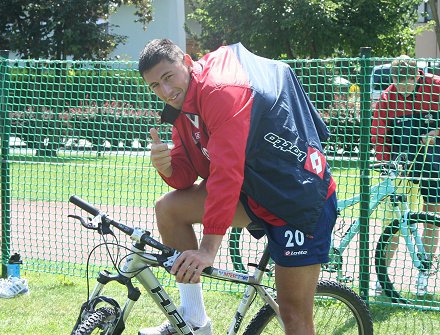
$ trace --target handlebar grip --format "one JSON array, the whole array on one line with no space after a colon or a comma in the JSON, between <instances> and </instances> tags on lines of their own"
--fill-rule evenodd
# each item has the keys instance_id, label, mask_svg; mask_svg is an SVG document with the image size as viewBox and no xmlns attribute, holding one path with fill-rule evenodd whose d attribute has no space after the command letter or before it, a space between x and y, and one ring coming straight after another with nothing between
<instances>
[{"instance_id":1,"label":"handlebar grip","mask_svg":"<svg viewBox=\"0 0 440 335\"><path fill-rule=\"evenodd\" d=\"M214 271L215 268L211 266L208 267L204 269L203 270L202 272L208 275L212 275Z\"/></svg>"},{"instance_id":2,"label":"handlebar grip","mask_svg":"<svg viewBox=\"0 0 440 335\"><path fill-rule=\"evenodd\" d=\"M94 216L97 216L100 212L99 210L84 200L79 197L75 195L72 195L69 200L70 202L84 210Z\"/></svg>"}]
</instances>

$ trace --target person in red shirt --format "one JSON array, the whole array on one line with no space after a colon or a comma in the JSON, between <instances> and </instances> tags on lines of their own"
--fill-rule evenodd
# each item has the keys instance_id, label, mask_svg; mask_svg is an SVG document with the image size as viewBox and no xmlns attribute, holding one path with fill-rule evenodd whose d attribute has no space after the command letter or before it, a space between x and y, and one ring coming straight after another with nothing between
<instances>
[{"instance_id":1,"label":"person in red shirt","mask_svg":"<svg viewBox=\"0 0 440 335\"><path fill-rule=\"evenodd\" d=\"M212 327L203 305L200 276L203 269L212 266L224 235L230 226L245 227L252 222L260 224L265 231L271 256L276 264L277 299L286 334L314 335L313 314L313 298L320 271L320 264L327 262L332 230L336 219L336 188L320 143L328 137L327 129L290 68L287 64L259 57L251 53L240 44L222 47L195 61L169 40L152 40L142 51L139 63L139 71L148 86L166 105L161 115L162 122L173 123L172 138L173 148L162 142L156 129L152 128L151 162L165 182L175 189L161 197L156 204L157 225L164 243L182 252L170 270L176 277L181 297L180 311L197 335L212 335ZM158 335L177 334L167 321L162 326L140 330L139 335ZM199 246L193 226L196 222L203 224L203 235Z\"/></svg>"},{"instance_id":2,"label":"person in red shirt","mask_svg":"<svg viewBox=\"0 0 440 335\"><path fill-rule=\"evenodd\" d=\"M406 153L409 161L414 161L412 175L415 181L420 179L420 191L424 201L424 211L436 213L440 212L440 119L439 113L440 77L426 73L419 69L416 61L404 55L391 62L391 75L393 83L383 92L373 112L371 132L371 141L374 147L377 161L388 161L396 157L400 153ZM433 230L431 226L426 226L423 241L428 253L432 255L435 251L438 244L438 229ZM421 277L417 280L416 287L418 296L427 293L427 278ZM429 145L426 155L424 149L419 149L429 141Z\"/></svg>"}]
</instances>

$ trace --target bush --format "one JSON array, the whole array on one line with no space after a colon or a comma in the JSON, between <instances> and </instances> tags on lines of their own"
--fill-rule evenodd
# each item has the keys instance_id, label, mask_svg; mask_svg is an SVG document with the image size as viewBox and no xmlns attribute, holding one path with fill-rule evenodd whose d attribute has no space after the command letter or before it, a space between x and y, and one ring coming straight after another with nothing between
<instances>
[{"instance_id":1,"label":"bush","mask_svg":"<svg viewBox=\"0 0 440 335\"><path fill-rule=\"evenodd\" d=\"M303 60L293 61L291 65L303 86L310 99L322 116L330 131L331 135L326 144L326 151L329 156L333 155L356 156L360 141L360 98L358 93L349 93L350 83L355 83L359 67L356 60L339 59L341 60ZM343 79L347 84L337 83L337 79Z\"/></svg>"},{"instance_id":2,"label":"bush","mask_svg":"<svg viewBox=\"0 0 440 335\"><path fill-rule=\"evenodd\" d=\"M69 129L68 122L60 118L58 114L46 108L40 108L35 110L29 107L25 112L14 112L10 113L11 125L11 135L18 137L24 141L29 148L36 149L36 155L41 156L56 156L57 151L63 143L63 138L69 135Z\"/></svg>"},{"instance_id":3,"label":"bush","mask_svg":"<svg viewBox=\"0 0 440 335\"><path fill-rule=\"evenodd\" d=\"M360 102L358 97L354 95L347 99L348 95L343 95L338 97L343 100L336 99L328 108L322 111L322 116L329 129L331 134L326 146L327 155L332 156L338 155L349 156L356 156L359 148L360 140Z\"/></svg>"},{"instance_id":4,"label":"bush","mask_svg":"<svg viewBox=\"0 0 440 335\"><path fill-rule=\"evenodd\" d=\"M108 141L112 148L118 148L121 142L127 148L131 147L132 140L138 139L143 148L147 148L150 127L154 127L159 124L160 118L157 111L138 109L127 103L114 101L104 103L102 106L98 106L94 103L76 108L71 108L68 114L69 118L69 122L73 131L73 136L79 138L87 139L99 150L103 149L105 142Z\"/></svg>"},{"instance_id":5,"label":"bush","mask_svg":"<svg viewBox=\"0 0 440 335\"><path fill-rule=\"evenodd\" d=\"M118 148L121 143L126 147L131 147L133 139L139 139L143 148L147 147L149 128L159 123L158 110L162 109L163 105L154 94L147 91L146 86L131 63L63 62L26 61L18 64L9 72L7 103L9 108L11 121L11 135L23 140L29 148L37 149L37 155L54 156L57 150L65 144L67 138L79 138L88 140L96 150L103 150L105 143L109 141L111 148ZM117 66L124 66L127 68L113 68ZM167 127L161 130L168 133ZM170 138L167 133L165 138Z\"/></svg>"}]
</instances>

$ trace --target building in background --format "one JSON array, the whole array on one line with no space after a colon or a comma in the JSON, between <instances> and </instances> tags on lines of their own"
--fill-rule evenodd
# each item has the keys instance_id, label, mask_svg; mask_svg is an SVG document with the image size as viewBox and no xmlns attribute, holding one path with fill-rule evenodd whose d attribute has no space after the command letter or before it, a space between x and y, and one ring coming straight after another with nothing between
<instances>
[{"instance_id":1,"label":"building in background","mask_svg":"<svg viewBox=\"0 0 440 335\"><path fill-rule=\"evenodd\" d=\"M435 32L432 28L432 30L427 30L416 36L416 41L415 54L416 58L440 58L440 53L436 36ZM420 12L418 23L419 25L423 25L432 19L432 15L430 6L427 2L423 2L419 7L418 11ZM437 0L436 3L438 12L440 12L439 0ZM420 13L425 13L428 12L428 16L424 16Z\"/></svg>"},{"instance_id":2,"label":"building in background","mask_svg":"<svg viewBox=\"0 0 440 335\"><path fill-rule=\"evenodd\" d=\"M142 23L134 22L136 18L134 14L135 10L134 6L124 5L118 8L116 12L110 15L108 22L112 33L127 36L127 40L125 44L120 44L108 57L112 59L117 57L122 60L133 60L137 61L141 50L148 41L157 38L167 38L171 40L185 51L186 49L186 34L184 29L185 19L185 10L184 1L178 0L153 0L153 20L147 25L147 29L144 31Z\"/></svg>"},{"instance_id":3,"label":"building in background","mask_svg":"<svg viewBox=\"0 0 440 335\"><path fill-rule=\"evenodd\" d=\"M139 53L145 44L149 41L156 38L167 38L171 40L186 52L193 55L197 54L198 50L195 41L188 36L185 31L185 25L186 23L192 32L200 33L200 27L198 23L190 20L186 20L186 15L190 8L181 0L153 0L153 20L148 25L146 30L144 30L142 24L135 21L135 7L126 5L119 7L117 11L110 16L108 21L112 33L127 36L127 40L125 44L120 44L109 56L110 59L118 58L122 60L138 60Z\"/></svg>"}]
</instances>

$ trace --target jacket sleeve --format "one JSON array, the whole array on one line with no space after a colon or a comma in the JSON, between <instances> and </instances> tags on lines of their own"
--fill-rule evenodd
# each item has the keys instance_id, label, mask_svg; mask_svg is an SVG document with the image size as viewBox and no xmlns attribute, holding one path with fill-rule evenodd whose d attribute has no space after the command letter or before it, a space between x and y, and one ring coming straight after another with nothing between
<instances>
[{"instance_id":1,"label":"jacket sleeve","mask_svg":"<svg viewBox=\"0 0 440 335\"><path fill-rule=\"evenodd\" d=\"M171 150L171 163L173 172L171 176L168 178L159 173L164 181L171 187L177 189L185 189L191 187L197 179L198 175L189 159L176 128L173 126L172 133L172 141L174 146Z\"/></svg>"},{"instance_id":2,"label":"jacket sleeve","mask_svg":"<svg viewBox=\"0 0 440 335\"><path fill-rule=\"evenodd\" d=\"M387 130L388 120L388 110L386 102L381 99L377 104L374 110L372 119L371 134L371 141L374 147L376 155L376 159L380 161L386 161L390 160L391 147L389 138L387 136L388 128Z\"/></svg>"},{"instance_id":3,"label":"jacket sleeve","mask_svg":"<svg viewBox=\"0 0 440 335\"><path fill-rule=\"evenodd\" d=\"M207 198L205 204L205 211L202 222L204 227L204 234L211 234L224 235L231 224L237 207L243 182L246 144L249 131L250 119L252 104L252 92L247 86L225 86L210 90L207 94L202 94L202 117L207 127L210 137L208 145L208 149L210 160L210 175L207 181Z\"/></svg>"}]
</instances>

